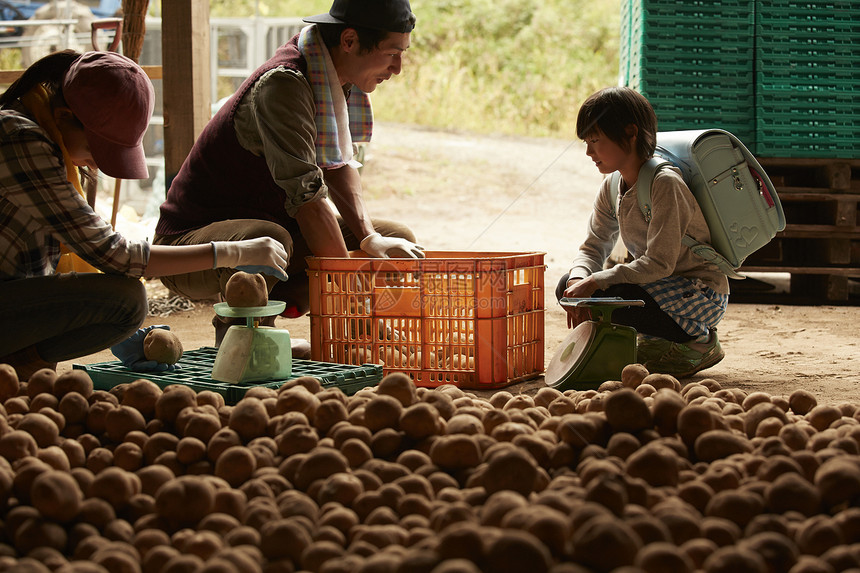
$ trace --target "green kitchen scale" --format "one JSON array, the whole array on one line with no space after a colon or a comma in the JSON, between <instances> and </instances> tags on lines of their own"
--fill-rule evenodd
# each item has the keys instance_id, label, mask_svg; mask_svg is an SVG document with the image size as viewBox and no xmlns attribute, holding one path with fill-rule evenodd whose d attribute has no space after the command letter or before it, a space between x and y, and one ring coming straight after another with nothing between
<instances>
[{"instance_id":1,"label":"green kitchen scale","mask_svg":"<svg viewBox=\"0 0 860 573\"><path fill-rule=\"evenodd\" d=\"M594 298L563 298L558 302L563 306L586 308L591 311L592 319L582 322L573 329L555 353L546 369L545 380L547 385L563 391L570 389L595 389L602 383L608 380L620 380L623 368L627 365L636 362L637 352L637 333L635 329L628 326L614 324L610 321L612 312L619 307L644 306L644 300L626 300L619 297L596 297Z\"/></svg>"},{"instance_id":2,"label":"green kitchen scale","mask_svg":"<svg viewBox=\"0 0 860 573\"><path fill-rule=\"evenodd\" d=\"M230 383L261 381L273 379L285 379L290 376L292 368L292 353L290 336L288 330L259 325L256 319L280 314L286 308L286 303L279 301L268 301L267 306L243 307L231 307L225 302L213 305L216 315L232 318L247 318L246 325L232 325L227 331L221 343L215 358L211 376L213 380Z\"/></svg>"}]
</instances>

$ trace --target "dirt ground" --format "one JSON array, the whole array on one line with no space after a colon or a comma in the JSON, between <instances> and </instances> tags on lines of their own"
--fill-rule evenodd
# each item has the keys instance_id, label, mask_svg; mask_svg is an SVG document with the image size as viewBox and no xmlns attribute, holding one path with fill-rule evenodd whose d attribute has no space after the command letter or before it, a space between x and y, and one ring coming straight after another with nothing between
<instances>
[{"instance_id":1,"label":"dirt ground","mask_svg":"<svg viewBox=\"0 0 860 573\"><path fill-rule=\"evenodd\" d=\"M584 146L577 140L526 139L441 132L394 124L378 124L362 175L371 215L401 221L411 226L424 248L436 250L479 251L534 251L546 253L546 287L545 348L547 364L568 332L563 310L557 305L553 292L555 284L568 267L584 235L586 220L601 177L584 153ZM787 396L796 389L811 391L821 403L860 402L860 381L858 352L860 308L853 306L800 306L731 303L718 331L727 358L691 379L712 378L724 386ZM169 324L188 350L214 343L211 304L197 302L193 309L148 318L147 324ZM306 316L298 319L279 318L275 326L288 329L294 338L309 336L309 320ZM59 365L60 372L70 369L73 363L86 364L115 360L108 350ZM507 391L533 393L545 384L543 377L506 387ZM153 297L166 295L158 281L148 281ZM785 277L760 276L775 285L777 292Z\"/></svg>"}]
</instances>

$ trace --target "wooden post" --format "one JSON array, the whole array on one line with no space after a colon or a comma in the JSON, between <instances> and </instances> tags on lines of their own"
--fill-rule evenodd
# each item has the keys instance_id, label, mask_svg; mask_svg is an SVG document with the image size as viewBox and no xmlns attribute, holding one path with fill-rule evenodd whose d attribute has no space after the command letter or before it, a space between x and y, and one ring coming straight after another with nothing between
<instances>
[{"instance_id":1,"label":"wooden post","mask_svg":"<svg viewBox=\"0 0 860 573\"><path fill-rule=\"evenodd\" d=\"M164 130L165 182L167 189L176 175L193 144L211 116L209 2L197 0L172 0L162 3L162 49Z\"/></svg>"}]
</instances>

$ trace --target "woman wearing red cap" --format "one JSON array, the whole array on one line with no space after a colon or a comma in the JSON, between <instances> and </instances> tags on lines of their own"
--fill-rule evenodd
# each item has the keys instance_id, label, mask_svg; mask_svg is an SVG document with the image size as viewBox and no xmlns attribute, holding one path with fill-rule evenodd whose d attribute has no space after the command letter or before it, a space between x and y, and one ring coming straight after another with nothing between
<instances>
[{"instance_id":1,"label":"woman wearing red cap","mask_svg":"<svg viewBox=\"0 0 860 573\"><path fill-rule=\"evenodd\" d=\"M100 351L130 337L140 326L147 313L146 290L139 279L223 267L266 272L285 280L286 254L281 244L269 238L176 247L155 245L126 239L95 213L82 194L80 177L91 178L96 167L113 178L140 179L148 176L142 143L153 109L154 89L142 69L130 59L112 52L89 52L82 54L67 50L46 56L35 63L0 96L0 325L0 363L12 364L22 381L39 368L55 368L57 362ZM63 253L72 253L99 272L57 272Z\"/></svg>"}]
</instances>

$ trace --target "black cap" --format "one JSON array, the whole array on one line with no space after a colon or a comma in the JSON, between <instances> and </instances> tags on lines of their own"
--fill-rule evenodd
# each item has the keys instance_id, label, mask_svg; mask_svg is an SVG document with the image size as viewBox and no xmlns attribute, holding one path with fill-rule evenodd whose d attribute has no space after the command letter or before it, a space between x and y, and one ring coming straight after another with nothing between
<instances>
[{"instance_id":1,"label":"black cap","mask_svg":"<svg viewBox=\"0 0 860 573\"><path fill-rule=\"evenodd\" d=\"M415 19L408 0L334 0L330 11L325 14L303 18L304 22L322 24L342 24L397 33L409 33L414 29Z\"/></svg>"}]
</instances>

